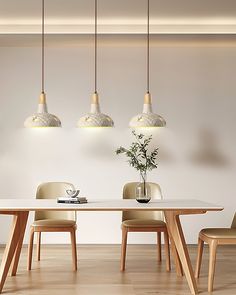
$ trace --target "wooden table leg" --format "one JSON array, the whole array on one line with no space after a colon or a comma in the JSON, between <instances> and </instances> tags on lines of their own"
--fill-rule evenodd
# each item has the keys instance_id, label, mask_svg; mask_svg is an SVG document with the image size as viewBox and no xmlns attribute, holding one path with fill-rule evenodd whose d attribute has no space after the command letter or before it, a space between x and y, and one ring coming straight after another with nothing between
<instances>
[{"instance_id":1,"label":"wooden table leg","mask_svg":"<svg viewBox=\"0 0 236 295\"><path fill-rule=\"evenodd\" d=\"M181 225L179 217L179 213L174 211L165 211L165 217L168 228L169 231L174 243L179 257L186 277L190 290L193 295L198 294L198 290L191 263L184 236Z\"/></svg>"},{"instance_id":2,"label":"wooden table leg","mask_svg":"<svg viewBox=\"0 0 236 295\"><path fill-rule=\"evenodd\" d=\"M4 252L0 268L0 293L1 293L10 267L14 256L18 245L20 245L20 241L21 235L22 226L25 222L26 214L26 212L15 212L13 213L9 213L10 215L14 215L13 221L10 233L10 236ZM19 254L17 256L19 260L20 252L20 248L19 250Z\"/></svg>"},{"instance_id":3,"label":"wooden table leg","mask_svg":"<svg viewBox=\"0 0 236 295\"><path fill-rule=\"evenodd\" d=\"M12 264L11 275L14 276L16 275L19 261L20 256L23 242L25 233L25 231L27 223L29 212L21 212L22 218L21 216L20 224L20 228L21 228L20 232L19 239L15 253L14 258Z\"/></svg>"},{"instance_id":4,"label":"wooden table leg","mask_svg":"<svg viewBox=\"0 0 236 295\"><path fill-rule=\"evenodd\" d=\"M171 253L174 259L176 270L177 277L178 276L183 276L183 270L181 262L176 248L175 245L173 238L169 234L170 238L171 248Z\"/></svg>"},{"instance_id":5,"label":"wooden table leg","mask_svg":"<svg viewBox=\"0 0 236 295\"><path fill-rule=\"evenodd\" d=\"M179 256L177 251L175 245L173 238L172 238L170 229L168 228L168 224L166 224L170 242L171 254L174 260L175 267L176 271L176 275L179 276L183 276L183 270Z\"/></svg>"}]
</instances>

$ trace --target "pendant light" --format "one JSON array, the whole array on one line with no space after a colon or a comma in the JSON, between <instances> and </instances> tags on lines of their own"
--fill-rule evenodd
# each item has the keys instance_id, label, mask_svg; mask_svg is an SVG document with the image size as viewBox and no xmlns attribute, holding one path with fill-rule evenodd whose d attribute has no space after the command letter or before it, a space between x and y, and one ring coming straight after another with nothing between
<instances>
[{"instance_id":1,"label":"pendant light","mask_svg":"<svg viewBox=\"0 0 236 295\"><path fill-rule=\"evenodd\" d=\"M143 111L142 113L137 115L130 120L130 127L134 128L145 127L163 127L166 125L166 121L161 116L157 114L152 111L152 104L151 95L149 91L150 87L150 20L150 2L151 1L147 0L147 90L144 98Z\"/></svg>"},{"instance_id":2,"label":"pendant light","mask_svg":"<svg viewBox=\"0 0 236 295\"><path fill-rule=\"evenodd\" d=\"M86 115L80 118L77 123L77 127L113 127L114 123L112 119L107 115L102 113L100 109L98 92L97 91L97 0L95 0L95 24L94 45L94 92L92 96L90 112Z\"/></svg>"},{"instance_id":3,"label":"pendant light","mask_svg":"<svg viewBox=\"0 0 236 295\"><path fill-rule=\"evenodd\" d=\"M45 81L44 72L44 66L45 62L44 57L45 48L44 43L45 45L44 23L45 15L45 11L44 0L42 0L42 27L41 42L42 52L41 50L42 56L41 75L41 92L39 100L38 108L37 113L34 114L26 119L24 123L24 126L28 128L47 127L61 127L61 122L58 117L52 114L48 113L47 108L46 97L44 85L44 79Z\"/></svg>"}]
</instances>

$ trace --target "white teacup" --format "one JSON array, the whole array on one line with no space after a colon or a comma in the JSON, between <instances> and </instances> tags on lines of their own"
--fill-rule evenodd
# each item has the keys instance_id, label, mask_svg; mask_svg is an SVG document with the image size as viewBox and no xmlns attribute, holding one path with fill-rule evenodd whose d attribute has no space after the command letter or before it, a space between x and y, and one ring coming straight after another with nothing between
<instances>
[{"instance_id":1,"label":"white teacup","mask_svg":"<svg viewBox=\"0 0 236 295\"><path fill-rule=\"evenodd\" d=\"M69 196L70 197L72 198L78 196L80 192L80 190L73 190L70 189L66 190L66 192Z\"/></svg>"}]
</instances>

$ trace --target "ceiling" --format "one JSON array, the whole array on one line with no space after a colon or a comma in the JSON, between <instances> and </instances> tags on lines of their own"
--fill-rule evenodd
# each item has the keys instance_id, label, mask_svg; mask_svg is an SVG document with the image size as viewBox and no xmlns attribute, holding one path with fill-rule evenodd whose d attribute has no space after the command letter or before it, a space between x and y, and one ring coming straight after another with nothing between
<instances>
[{"instance_id":1,"label":"ceiling","mask_svg":"<svg viewBox=\"0 0 236 295\"><path fill-rule=\"evenodd\" d=\"M151 0L150 5L152 17L155 19L181 19L185 18L204 19L235 19L236 15L236 0ZM75 20L82 20L91 18L93 14L93 8L94 0L45 0L46 9L49 20L63 20L71 18ZM138 19L142 19L145 15L146 0L98 0L100 19ZM41 0L0 0L0 17L1 21L10 20L16 21L21 20L34 20L40 17Z\"/></svg>"},{"instance_id":2,"label":"ceiling","mask_svg":"<svg viewBox=\"0 0 236 295\"><path fill-rule=\"evenodd\" d=\"M227 33L236 33L236 0L150 0L151 25L152 33ZM94 0L45 0L47 33L89 33L93 31ZM146 0L98 0L98 14L100 26L100 32L107 33L140 33L145 32L146 16ZM40 33L41 0L0 0L0 34L33 33Z\"/></svg>"}]
</instances>

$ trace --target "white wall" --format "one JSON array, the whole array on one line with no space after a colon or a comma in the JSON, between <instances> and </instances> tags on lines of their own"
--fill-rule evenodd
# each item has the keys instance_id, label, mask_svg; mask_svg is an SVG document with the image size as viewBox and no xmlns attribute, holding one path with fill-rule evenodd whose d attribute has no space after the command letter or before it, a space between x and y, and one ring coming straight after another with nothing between
<instances>
[{"instance_id":1,"label":"white wall","mask_svg":"<svg viewBox=\"0 0 236 295\"><path fill-rule=\"evenodd\" d=\"M141 39L135 38L134 42L120 38L110 41L106 38L100 42L99 57L99 88L102 110L111 115L115 122L116 127L111 130L79 130L74 127L78 118L89 110L90 96L93 90L93 49L88 41L68 44L59 43L48 47L46 53L46 86L49 110L62 120L63 128L59 130L27 130L23 128L24 119L35 111L40 90L40 47L17 45L9 47L0 47L0 99L1 103L0 124L1 141L0 146L0 198L34 198L36 188L39 183L46 181L71 181L87 198L121 198L122 187L125 182L138 180L138 175L125 162L124 158L119 158L113 153L119 145L127 145L130 141L130 131L127 126L130 118L141 110L143 97L145 90L145 47ZM236 88L235 84L236 68L236 50L234 42L214 42L198 40L194 43L187 40L175 42L153 42L151 54L151 90L153 97L154 109L166 119L168 128L154 134L155 141L160 147L159 168L150 174L149 180L158 182L161 186L165 198L195 198L223 205L225 210L219 213L208 213L204 215L183 217L183 223L188 243L196 243L199 228L213 226L229 226L236 206L235 163L236 158L235 153L236 137L235 132ZM120 213L86 213L78 214L78 243L120 243ZM131 234L129 242L138 243L155 242L155 236L151 234ZM10 219L6 217L0 217L0 244L6 241ZM65 234L45 235L44 242L55 243L65 243L70 240ZM27 234L25 242L29 239Z\"/></svg>"}]
</instances>

